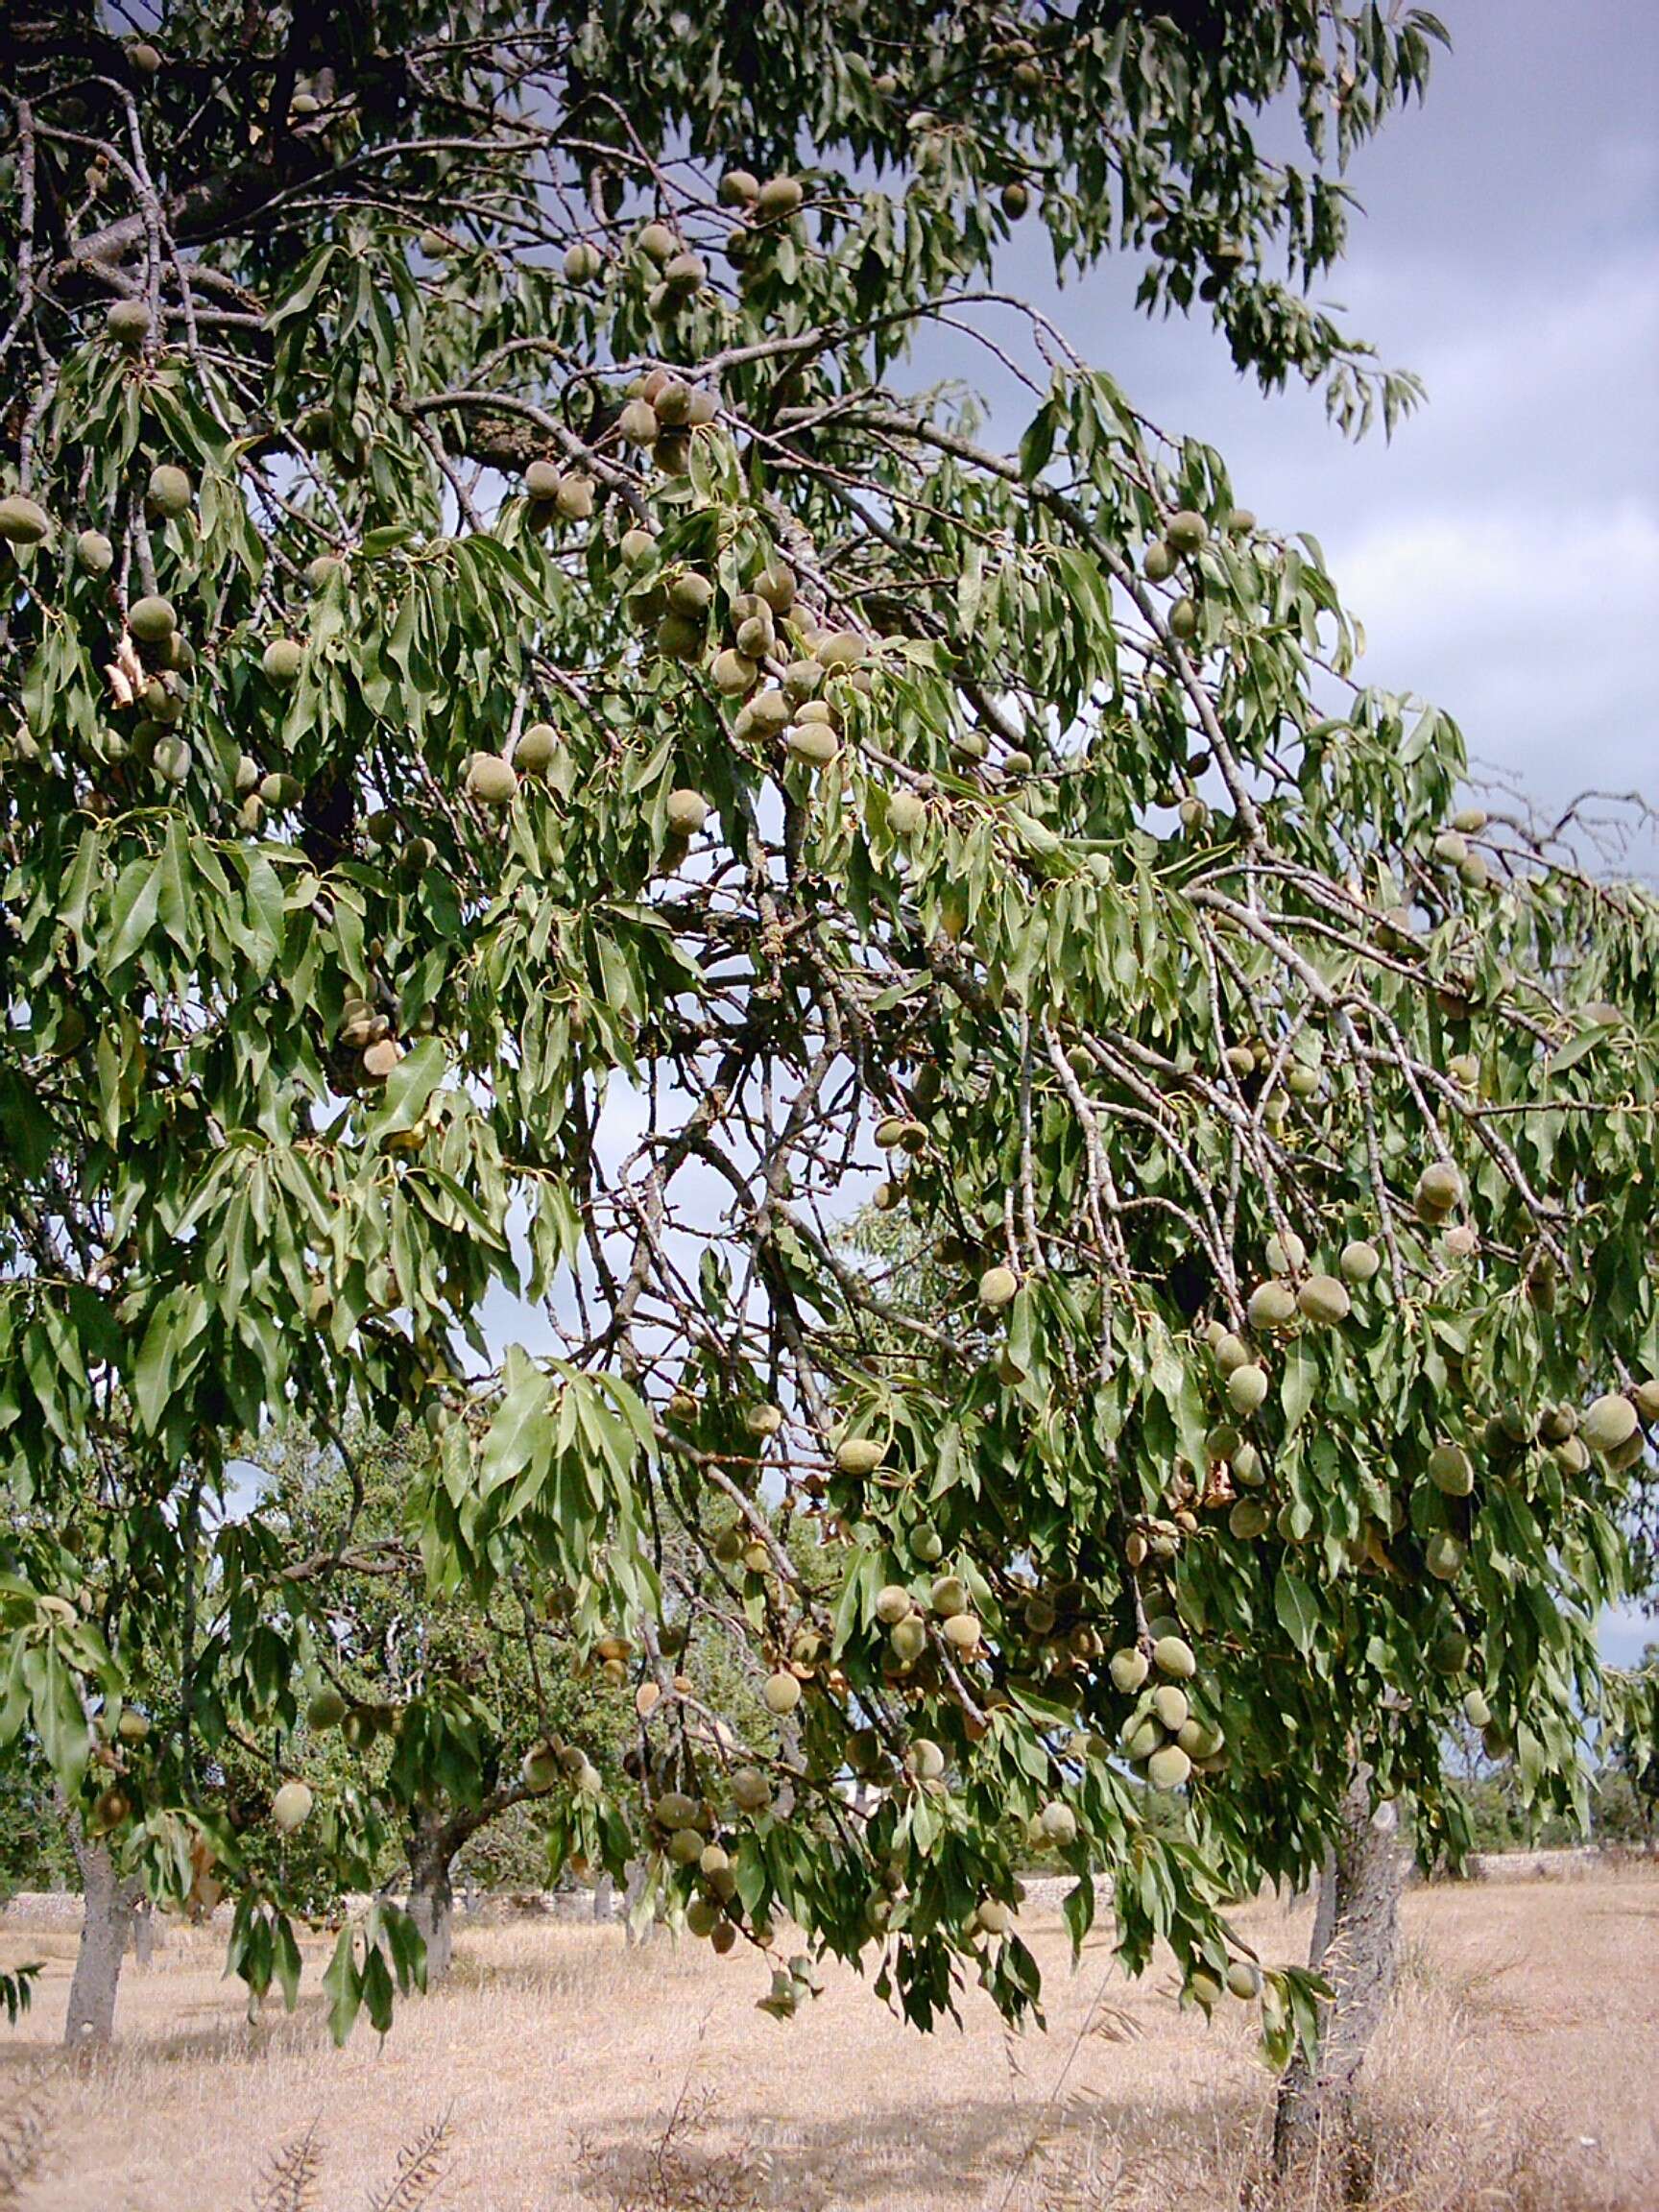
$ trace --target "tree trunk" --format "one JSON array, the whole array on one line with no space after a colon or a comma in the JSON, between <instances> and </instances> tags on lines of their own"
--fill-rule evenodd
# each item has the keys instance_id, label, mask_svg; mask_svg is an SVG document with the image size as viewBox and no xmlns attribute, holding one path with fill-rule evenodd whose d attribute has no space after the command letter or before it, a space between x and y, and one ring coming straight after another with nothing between
<instances>
[{"instance_id":1,"label":"tree trunk","mask_svg":"<svg viewBox=\"0 0 1659 2212\"><path fill-rule=\"evenodd\" d=\"M406 1908L425 1942L427 1987L432 1988L447 1975L452 1960L453 1936L453 1898L449 1870L455 1846L445 1830L421 1829L412 1836L407 1848L411 1873Z\"/></svg>"},{"instance_id":2,"label":"tree trunk","mask_svg":"<svg viewBox=\"0 0 1659 2212\"><path fill-rule=\"evenodd\" d=\"M623 1911L625 1941L630 1948L641 1939L636 1929L634 1914L635 1910L643 1894L649 1872L646 1863L641 1859L629 1863L623 1900ZM647 1938L650 1933L649 1928L645 1932Z\"/></svg>"},{"instance_id":3,"label":"tree trunk","mask_svg":"<svg viewBox=\"0 0 1659 2212\"><path fill-rule=\"evenodd\" d=\"M1407 1864L1399 1842L1397 1808L1389 1801L1372 1807L1370 1771L1360 1768L1351 1780L1343 1800L1340 1830L1321 1882L1310 1964L1323 1971L1334 1994L1322 2008L1320 2043L1313 2068L1297 2056L1280 2083L1275 2115L1274 2166L1280 2180L1314 2177L1322 2169L1341 2176L1345 2185L1354 2185L1353 2094L1356 2077L1393 1988L1398 1952L1398 1906Z\"/></svg>"},{"instance_id":4,"label":"tree trunk","mask_svg":"<svg viewBox=\"0 0 1659 2212\"><path fill-rule=\"evenodd\" d=\"M137 1901L132 1934L134 1962L141 1969L149 1968L160 1940L154 1905L147 1896Z\"/></svg>"},{"instance_id":5,"label":"tree trunk","mask_svg":"<svg viewBox=\"0 0 1659 2212\"><path fill-rule=\"evenodd\" d=\"M78 1832L72 1832L72 1841L83 1881L84 1915L64 2030L64 2046L75 2051L107 2044L111 2040L121 1967L142 1885L134 1878L119 1878L110 1852L103 1843L85 1841Z\"/></svg>"},{"instance_id":6,"label":"tree trunk","mask_svg":"<svg viewBox=\"0 0 1659 2212\"><path fill-rule=\"evenodd\" d=\"M1337 1858L1334 1847L1327 1854L1314 1892L1315 1906L1310 1951L1310 1961L1316 1966L1324 1958L1334 1934L1337 1894Z\"/></svg>"}]
</instances>

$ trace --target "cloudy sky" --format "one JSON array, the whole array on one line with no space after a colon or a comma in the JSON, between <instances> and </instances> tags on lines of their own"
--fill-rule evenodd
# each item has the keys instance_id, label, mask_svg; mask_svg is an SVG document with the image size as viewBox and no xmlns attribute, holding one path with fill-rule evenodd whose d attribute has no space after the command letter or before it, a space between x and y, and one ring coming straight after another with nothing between
<instances>
[{"instance_id":1,"label":"cloudy sky","mask_svg":"<svg viewBox=\"0 0 1659 2212\"><path fill-rule=\"evenodd\" d=\"M1659 794L1659 727L1651 670L1659 604L1659 9L1620 0L1439 0L1455 49L1436 60L1431 93L1358 156L1348 177L1365 210L1353 224L1350 257L1324 289L1388 363L1419 373L1430 401L1387 445L1378 432L1356 447L1326 426L1319 397L1298 389L1269 399L1237 376L1218 339L1183 321L1149 325L1132 309L1135 270L1107 270L1053 300L1057 319L1091 359L1112 371L1163 427L1198 435L1224 451L1240 496L1277 528L1312 530L1369 638L1369 680L1431 696L1460 720L1472 755L1503 764L1551 799L1594 785ZM1022 251L1039 283L1039 241Z\"/></svg>"}]
</instances>

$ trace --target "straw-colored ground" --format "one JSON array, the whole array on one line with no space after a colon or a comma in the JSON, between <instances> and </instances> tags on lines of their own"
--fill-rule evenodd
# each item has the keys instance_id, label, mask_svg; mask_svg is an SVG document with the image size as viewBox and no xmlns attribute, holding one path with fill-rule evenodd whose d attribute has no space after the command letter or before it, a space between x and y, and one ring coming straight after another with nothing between
<instances>
[{"instance_id":1,"label":"straw-colored ground","mask_svg":"<svg viewBox=\"0 0 1659 2212\"><path fill-rule=\"evenodd\" d=\"M0 1932L0 1965L45 1954L50 1963L34 2012L0 2041L0 2109L26 2093L45 2137L44 2159L19 2195L8 2197L0 2155L0 2203L32 2212L227 2212L252 2203L269 2156L315 2123L323 2212L365 2205L396 2176L400 2148L447 2114L443 2188L423 2200L486 2212L659 2212L761 2205L842 2212L1050 2212L1064 2206L1236 2206L1269 2095L1240 2006L1212 2027L1175 2010L1166 1976L1128 1986L1092 1946L1073 1976L1057 1926L1035 1932L1050 1995L1048 2033L1006 2037L984 2000L969 1995L962 2027L926 2040L889 2020L864 1984L837 1973L810 2012L785 2027L756 2011L756 1967L659 1942L629 1953L616 1930L540 1926L464 1933L451 1984L403 2011L383 2048L364 2031L343 2056L329 2050L313 1993L293 2020L276 2013L249 2028L208 1936L176 1934L148 1971L127 1970L117 2053L83 2074L60 2069L55 2055L73 1946L66 1936ZM1659 2207L1659 1879L1633 1873L1415 1893L1407 1902L1407 1965L1392 2020L1369 2068L1374 2204L1395 2212ZM1265 1954L1301 1957L1305 1920L1265 1903L1248 1920ZM684 2089L684 2136L650 2171L649 2154Z\"/></svg>"}]
</instances>

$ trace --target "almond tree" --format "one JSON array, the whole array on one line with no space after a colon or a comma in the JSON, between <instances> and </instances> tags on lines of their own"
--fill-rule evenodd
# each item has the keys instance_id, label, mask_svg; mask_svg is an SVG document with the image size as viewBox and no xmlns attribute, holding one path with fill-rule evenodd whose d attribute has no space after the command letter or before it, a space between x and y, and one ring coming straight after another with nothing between
<instances>
[{"instance_id":1,"label":"almond tree","mask_svg":"<svg viewBox=\"0 0 1659 2212\"><path fill-rule=\"evenodd\" d=\"M1220 455L1159 423L1005 282L1013 226L1074 276L1133 252L1148 309L1193 311L1266 388L1303 377L1354 432L1418 397L1313 297L1345 242L1344 156L1426 84L1436 21L1356 5L841 5L248 8L202 0L124 39L89 6L25 23L5 97L6 760L0 1455L46 1531L7 1582L11 1725L30 1719L76 1790L78 1686L120 1680L48 1536L114 1427L134 1439L129 1510L162 1528L250 1431L419 1418L430 1446L406 1505L434 1589L527 1579L647 1694L638 1789L606 1792L577 1742L547 1802L554 1843L617 1869L638 1851L695 1930L769 1953L777 2012L807 2001L818 1951L865 1960L881 1993L925 2026L972 1976L1011 2014L1038 2000L1036 1965L1010 1922L1017 1863L1041 1846L1080 1877L1067 1910L1080 1939L1103 1866L1124 1960L1170 1944L1194 2003L1256 1998L1276 2056L1314 2025L1313 1977L1248 1955L1225 1902L1261 1879L1300 1881L1403 1792L1431 1839L1455 1817L1441 1766L1449 1717L1479 1712L1541 1802L1577 1802L1583 1722L1629 1701L1597 1660L1595 1616L1632 1573L1622 1515L1658 1404L1653 1288L1654 900L1605 876L1578 825L1477 804L1448 718L1356 682L1356 636L1316 546L1241 506ZM314 1609L353 1539L301 1561L253 1515L226 1653L278 1728L306 1695ZM680 1688L674 1637L740 1631L776 1728L745 1741ZM957 389L909 390L904 363L924 335L1023 386L1029 424L1005 451ZM402 1933L381 1915L329 1969L337 2021L388 2011ZM885 1269L842 1242L876 1154L928 1267ZM197 1817L189 1762L130 1814L155 1835ZM1301 117L1301 157L1270 161L1254 133L1268 103ZM491 1292L534 1308L535 1356L483 1325ZM256 1982L287 1924L262 1905L237 1955ZM708 1569L676 1594L661 1563L683 1539ZM1180 1799L1185 1824L1146 1818L1146 1787Z\"/></svg>"}]
</instances>

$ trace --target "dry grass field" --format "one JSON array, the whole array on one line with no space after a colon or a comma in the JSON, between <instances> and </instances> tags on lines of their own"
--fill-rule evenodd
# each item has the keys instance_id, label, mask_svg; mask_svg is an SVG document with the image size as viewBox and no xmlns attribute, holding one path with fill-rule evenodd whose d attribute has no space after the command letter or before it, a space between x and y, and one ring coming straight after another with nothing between
<instances>
[{"instance_id":1,"label":"dry grass field","mask_svg":"<svg viewBox=\"0 0 1659 2212\"><path fill-rule=\"evenodd\" d=\"M463 1932L451 1984L403 2011L384 2046L363 2031L343 2056L330 2051L315 1998L249 2026L211 1936L175 1933L147 1971L127 1967L116 2053L82 2071L55 2056L74 1944L67 1936L0 1932L0 1964L45 1955L49 1966L33 2013L0 2039L0 2110L39 2139L34 2175L0 2205L31 2212L233 2212L261 2199L273 2154L312 2129L318 2179L304 2201L325 2211L439 2204L481 2212L1057 2212L1069 2208L1237 2207L1259 2152L1271 2086L1253 2054L1243 2008L1211 2026L1175 2010L1168 1975L1128 1985L1093 1945L1073 1975L1057 1924L1034 1928L1050 1995L1047 2033L1008 2037L976 1992L966 1999L962 2028L924 2039L892 2021L854 1975L836 1972L811 2011L783 2026L756 2011L757 1967L660 1941L630 1952L618 1930L542 1925ZM1407 1902L1407 1966L1391 2020L1368 2069L1366 2129L1378 2212L1652 2212L1659 2204L1659 1879L1635 1872L1416 1892ZM1265 1902L1247 1920L1265 1956L1302 1956L1306 1918ZM393 2196L400 2155L442 2120L439 2186Z\"/></svg>"}]
</instances>

